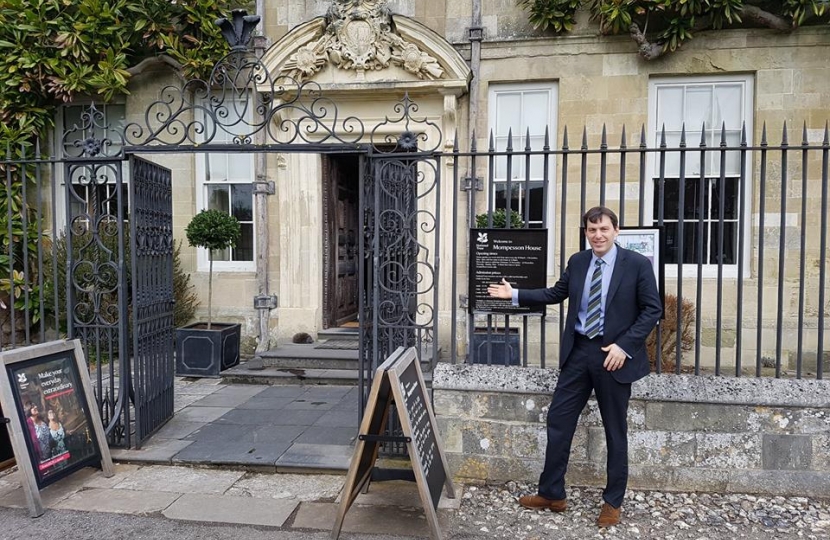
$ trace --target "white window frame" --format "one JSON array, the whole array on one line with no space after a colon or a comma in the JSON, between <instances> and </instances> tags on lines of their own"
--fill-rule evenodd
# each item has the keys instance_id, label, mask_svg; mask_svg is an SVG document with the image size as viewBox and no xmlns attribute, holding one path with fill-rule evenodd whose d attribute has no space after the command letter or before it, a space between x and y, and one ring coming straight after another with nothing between
<instances>
[{"instance_id":1,"label":"white window frame","mask_svg":"<svg viewBox=\"0 0 830 540\"><path fill-rule=\"evenodd\" d=\"M498 124L498 99L501 95L548 92L548 117L545 124L548 128L550 150L556 149L558 128L558 81L545 81L525 83L491 83L488 88L488 141L491 132L496 138L503 131L505 137L508 131ZM548 250L547 273L552 275L555 271L557 262L554 255L556 246L555 221L556 193L556 155L550 154L548 164L548 178L546 218L548 225ZM525 147L526 126L521 120L519 126L512 131L513 151L517 154L513 160L514 182L523 186L525 175L524 171L525 159L522 153ZM503 184L507 180L498 178L496 171L493 171L494 182ZM532 145L532 151L542 151L542 145ZM543 133L531 133L531 137L545 138ZM496 160L504 160L504 156L497 156ZM522 171L520 176L516 176L517 169ZM531 159L543 159L540 157Z\"/></svg>"},{"instance_id":2,"label":"white window frame","mask_svg":"<svg viewBox=\"0 0 830 540\"><path fill-rule=\"evenodd\" d=\"M254 183L255 163L253 153L233 153L234 156L246 156L250 160L249 167L252 177L249 182L228 179L208 180L208 168L207 164L211 156L232 155L229 153L201 152L195 154L196 168L196 212L206 209L208 204L207 190L209 185L224 185ZM256 241L256 218L255 199L252 193L253 258L249 261L230 261L214 260L212 270L222 272L255 272L258 247ZM199 142L206 145L230 143L232 138L222 126L215 126L216 134L210 142L205 143L201 136ZM208 271L210 268L209 251L203 248L197 248L197 271ZM245 116L238 125L243 132L249 131L252 120L252 111L250 106L244 108ZM209 126L204 132L210 133L214 126ZM211 106L205 101L200 104L206 107ZM235 126L230 126L229 130L233 130ZM199 120L204 121L204 117ZM228 109L233 110L232 106Z\"/></svg>"},{"instance_id":3,"label":"white window frame","mask_svg":"<svg viewBox=\"0 0 830 540\"><path fill-rule=\"evenodd\" d=\"M64 156L64 133L73 126L66 125L65 114L67 108L78 108L83 112L87 112L92 102L71 102L58 107L55 125L55 141L56 151L55 155ZM55 170L55 174L58 181L55 196L57 205L55 214L57 222L57 228L62 229L68 225L66 209L67 200L65 170L65 163L59 163ZM129 163L125 158L121 163L122 186L125 191L123 201L127 208L127 213L124 217L127 222L129 221L129 182L130 176ZM108 123L108 109L114 106L122 107L124 111L123 125L126 125L127 119L126 104L122 99L109 104L96 104L96 109L104 114L105 124ZM111 139L116 134L117 124L111 124L112 129L104 136ZM115 179L111 179L106 185L115 185ZM120 145L121 141L112 140L113 145ZM117 218L117 209L113 215ZM110 146L109 154L113 152Z\"/></svg>"},{"instance_id":4,"label":"white window frame","mask_svg":"<svg viewBox=\"0 0 830 540\"><path fill-rule=\"evenodd\" d=\"M653 78L649 81L648 104L648 116L649 142L651 148L659 148L661 126L658 125L658 89L670 87L686 87L700 85L737 84L742 86L742 110L741 115L746 128L747 146L752 147L754 108L754 76L750 74L732 74L728 75L681 77L665 77ZM752 154L747 151L746 169L744 179L744 200L740 201L739 222L743 220L744 227L743 250L743 278L750 278L750 269L749 258L751 254L752 232L751 221L751 207L753 187ZM656 195L653 180L659 176L659 152L653 152L647 162L649 182L646 183L646 194L647 208L653 208ZM686 143L688 148L687 159L694 155L694 148L700 145L700 126L686 125ZM701 272L703 278L717 278L718 264L702 264ZM722 264L722 274L724 278L738 278L738 264ZM698 267L696 263L683 264L683 278L697 277ZM667 278L678 278L678 267L676 263L665 264L665 274ZM722 126L711 126L707 124L707 131L711 129L719 132ZM698 175L687 174L686 178L698 179ZM728 129L741 129L741 126L727 126ZM653 215L652 224L657 224L657 216ZM738 238L739 246L742 239Z\"/></svg>"}]
</instances>

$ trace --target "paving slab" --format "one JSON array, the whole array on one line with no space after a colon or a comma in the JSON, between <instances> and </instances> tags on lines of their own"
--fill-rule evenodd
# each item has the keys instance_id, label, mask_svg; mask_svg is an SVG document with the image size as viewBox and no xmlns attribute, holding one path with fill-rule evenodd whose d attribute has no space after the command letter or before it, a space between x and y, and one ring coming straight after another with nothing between
<instances>
[{"instance_id":1,"label":"paving slab","mask_svg":"<svg viewBox=\"0 0 830 540\"><path fill-rule=\"evenodd\" d=\"M139 465L134 464L114 463L114 470L115 474L109 478L105 477L102 471L96 471L84 484L84 488L112 488L122 482L141 469Z\"/></svg>"},{"instance_id":2,"label":"paving slab","mask_svg":"<svg viewBox=\"0 0 830 540\"><path fill-rule=\"evenodd\" d=\"M205 425L187 437L188 440L203 442L217 442L234 441L256 443L290 443L294 441L308 428L307 426L237 425L222 423L212 423Z\"/></svg>"},{"instance_id":3,"label":"paving slab","mask_svg":"<svg viewBox=\"0 0 830 540\"><path fill-rule=\"evenodd\" d=\"M284 410L316 410L329 411L335 408L340 402L340 397L316 397L305 394L285 405Z\"/></svg>"},{"instance_id":4,"label":"paving slab","mask_svg":"<svg viewBox=\"0 0 830 540\"><path fill-rule=\"evenodd\" d=\"M201 407L192 405L179 412L176 416L176 418L181 421L198 422L212 422L234 409L230 407L217 407L205 406Z\"/></svg>"},{"instance_id":5,"label":"paving slab","mask_svg":"<svg viewBox=\"0 0 830 540\"><path fill-rule=\"evenodd\" d=\"M239 409L265 411L274 411L283 409L287 405L292 402L295 398L289 397L263 397L257 395L235 408Z\"/></svg>"},{"instance_id":6,"label":"paving slab","mask_svg":"<svg viewBox=\"0 0 830 540\"><path fill-rule=\"evenodd\" d=\"M282 499L295 499L299 501L334 501L340 492L345 482L345 475L271 474L248 473L234 484L225 494L229 495L251 497L259 499L263 498Z\"/></svg>"},{"instance_id":7,"label":"paving slab","mask_svg":"<svg viewBox=\"0 0 830 540\"><path fill-rule=\"evenodd\" d=\"M225 387L226 385L215 379L206 379L196 382L187 382L177 383L175 387L175 393L182 395L207 395L215 392L220 389Z\"/></svg>"},{"instance_id":8,"label":"paving slab","mask_svg":"<svg viewBox=\"0 0 830 540\"><path fill-rule=\"evenodd\" d=\"M313 426L330 427L350 427L357 431L358 427L358 418L357 411L344 410L340 405L333 410L328 412L316 421L314 422Z\"/></svg>"},{"instance_id":9,"label":"paving slab","mask_svg":"<svg viewBox=\"0 0 830 540\"><path fill-rule=\"evenodd\" d=\"M230 440L219 442L208 442L196 441L173 458L173 463L187 463L219 465L259 466L273 468L277 460L290 447L291 443L276 443L235 441Z\"/></svg>"},{"instance_id":10,"label":"paving slab","mask_svg":"<svg viewBox=\"0 0 830 540\"><path fill-rule=\"evenodd\" d=\"M193 521L228 523L249 525L282 527L300 502L295 500L265 499L255 499L248 497L242 497L196 494L188 494L182 496L162 512L164 516L170 519Z\"/></svg>"},{"instance_id":11,"label":"paving slab","mask_svg":"<svg viewBox=\"0 0 830 540\"><path fill-rule=\"evenodd\" d=\"M317 427L313 426L308 428L296 439L296 443L324 445L338 445L347 446L351 444L358 434L358 427Z\"/></svg>"},{"instance_id":12,"label":"paving slab","mask_svg":"<svg viewBox=\"0 0 830 540\"><path fill-rule=\"evenodd\" d=\"M96 469L86 467L55 483L48 486L40 491L41 500L44 507L52 507L84 488L84 484L95 474ZM17 471L11 475L14 479L9 479L10 483L18 483L16 487L5 492L0 498L0 506L14 508L26 508L27 506L25 494L21 484L21 472Z\"/></svg>"},{"instance_id":13,"label":"paving slab","mask_svg":"<svg viewBox=\"0 0 830 540\"><path fill-rule=\"evenodd\" d=\"M234 385L232 386L227 386L194 402L193 405L199 407L205 406L228 407L236 407L260 393L268 387L261 385Z\"/></svg>"},{"instance_id":14,"label":"paving slab","mask_svg":"<svg viewBox=\"0 0 830 540\"><path fill-rule=\"evenodd\" d=\"M417 483L413 482L395 480L397 481L371 482L367 493L360 493L353 504L380 506L415 506L423 508ZM464 491L461 486L455 485L457 498L451 499L447 496L446 489L444 488L438 505L438 509L458 510L461 504L460 494Z\"/></svg>"},{"instance_id":15,"label":"paving slab","mask_svg":"<svg viewBox=\"0 0 830 540\"><path fill-rule=\"evenodd\" d=\"M81 490L52 507L56 509L103 512L139 515L160 512L169 506L182 495L178 493L155 491L138 491L114 489L96 489Z\"/></svg>"},{"instance_id":16,"label":"paving slab","mask_svg":"<svg viewBox=\"0 0 830 540\"><path fill-rule=\"evenodd\" d=\"M207 425L203 422L196 422L181 420L174 416L174 418L166 423L162 428L153 435L152 440L161 439L183 439L198 429Z\"/></svg>"},{"instance_id":17,"label":"paving slab","mask_svg":"<svg viewBox=\"0 0 830 540\"><path fill-rule=\"evenodd\" d=\"M171 463L172 457L194 442L187 440L165 439L153 440L152 438L149 443L145 445L140 449L111 449L111 456L115 460L138 462L163 463Z\"/></svg>"},{"instance_id":18,"label":"paving slab","mask_svg":"<svg viewBox=\"0 0 830 540\"><path fill-rule=\"evenodd\" d=\"M300 396L306 392L306 387L302 386L293 386L270 386L256 396L257 399L276 398L295 398Z\"/></svg>"},{"instance_id":19,"label":"paving slab","mask_svg":"<svg viewBox=\"0 0 830 540\"><path fill-rule=\"evenodd\" d=\"M186 407L199 400L205 397L203 394L180 394L176 393L174 396L174 414L180 411ZM178 392L177 388L174 392Z\"/></svg>"},{"instance_id":20,"label":"paving slab","mask_svg":"<svg viewBox=\"0 0 830 540\"><path fill-rule=\"evenodd\" d=\"M428 537L431 533L424 513L422 509L410 507L353 505L346 513L341 533L375 534L385 536L404 534L408 536ZM315 530L331 530L335 522L339 505L335 503L303 502L297 511L293 524L293 528L303 528ZM443 530L447 530L449 521L443 512L438 512L439 527Z\"/></svg>"},{"instance_id":21,"label":"paving slab","mask_svg":"<svg viewBox=\"0 0 830 540\"><path fill-rule=\"evenodd\" d=\"M282 456L276 461L277 471L281 472L296 468L319 470L348 470L354 449L348 445L324 445L296 443L290 446Z\"/></svg>"},{"instance_id":22,"label":"paving slab","mask_svg":"<svg viewBox=\"0 0 830 540\"><path fill-rule=\"evenodd\" d=\"M318 385L320 386L308 386L306 393L302 396L305 398L313 397L320 398L341 399L354 390L353 386Z\"/></svg>"},{"instance_id":23,"label":"paving slab","mask_svg":"<svg viewBox=\"0 0 830 540\"><path fill-rule=\"evenodd\" d=\"M228 490L231 486L244 476L244 472L240 471L197 469L186 467L163 466L156 465L141 467L139 473L131 475L116 485L115 490L154 491L180 493L221 494Z\"/></svg>"}]
</instances>

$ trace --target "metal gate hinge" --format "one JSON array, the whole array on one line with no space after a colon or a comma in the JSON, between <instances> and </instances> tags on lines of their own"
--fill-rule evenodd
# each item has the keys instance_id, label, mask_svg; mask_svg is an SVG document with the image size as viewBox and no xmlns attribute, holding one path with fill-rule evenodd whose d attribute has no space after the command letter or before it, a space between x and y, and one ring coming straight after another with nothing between
<instances>
[{"instance_id":1,"label":"metal gate hinge","mask_svg":"<svg viewBox=\"0 0 830 540\"><path fill-rule=\"evenodd\" d=\"M477 177L466 177L462 179L461 184L460 190L466 192L471 191L473 188L477 191L483 191L483 183L481 179Z\"/></svg>"},{"instance_id":2,"label":"metal gate hinge","mask_svg":"<svg viewBox=\"0 0 830 540\"><path fill-rule=\"evenodd\" d=\"M275 195L275 181L253 181L254 190L254 194Z\"/></svg>"},{"instance_id":3,"label":"metal gate hinge","mask_svg":"<svg viewBox=\"0 0 830 540\"><path fill-rule=\"evenodd\" d=\"M277 295L258 295L254 297L254 309L274 309L278 307L278 299Z\"/></svg>"}]
</instances>

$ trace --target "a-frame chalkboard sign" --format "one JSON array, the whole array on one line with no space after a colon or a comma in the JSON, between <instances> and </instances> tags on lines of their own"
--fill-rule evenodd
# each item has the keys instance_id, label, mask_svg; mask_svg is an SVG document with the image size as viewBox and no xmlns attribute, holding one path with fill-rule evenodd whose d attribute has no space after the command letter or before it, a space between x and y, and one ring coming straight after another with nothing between
<instances>
[{"instance_id":1,"label":"a-frame chalkboard sign","mask_svg":"<svg viewBox=\"0 0 830 540\"><path fill-rule=\"evenodd\" d=\"M393 400L403 432L402 441L406 443L414 474L433 540L442 540L436 513L442 490L445 485L448 498L455 498L455 490L451 479L442 444L437 432L435 416L427 393L416 350L412 348L406 349L400 347L377 369L370 392L358 439L344 487L335 524L332 530L331 539L336 540L339 536L346 513L359 494L371 479L380 444L399 439L383 435Z\"/></svg>"},{"instance_id":2,"label":"a-frame chalkboard sign","mask_svg":"<svg viewBox=\"0 0 830 540\"><path fill-rule=\"evenodd\" d=\"M43 515L43 507L40 495L41 489L86 466L100 466L107 477L113 476L114 470L102 423L94 397L83 350L78 340L51 342L0 352L0 407L3 412L13 455L22 476L21 481L31 517Z\"/></svg>"}]
</instances>

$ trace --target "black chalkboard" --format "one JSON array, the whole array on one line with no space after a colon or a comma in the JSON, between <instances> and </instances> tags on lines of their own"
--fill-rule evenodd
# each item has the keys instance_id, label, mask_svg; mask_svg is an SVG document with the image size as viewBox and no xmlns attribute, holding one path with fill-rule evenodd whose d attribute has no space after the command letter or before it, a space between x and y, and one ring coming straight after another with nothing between
<instances>
[{"instance_id":1,"label":"black chalkboard","mask_svg":"<svg viewBox=\"0 0 830 540\"><path fill-rule=\"evenodd\" d=\"M375 374L367 405L344 488L338 513L331 535L332 540L338 538L347 511L362 489L367 486L375 467L379 446L384 442L406 442L414 474L433 540L442 540L436 512L444 485L450 498L455 498L454 486L448 475L448 467L436 429L436 424L415 348L404 349L400 347L378 368ZM396 411L404 437L384 436L384 431L390 411Z\"/></svg>"}]
</instances>

